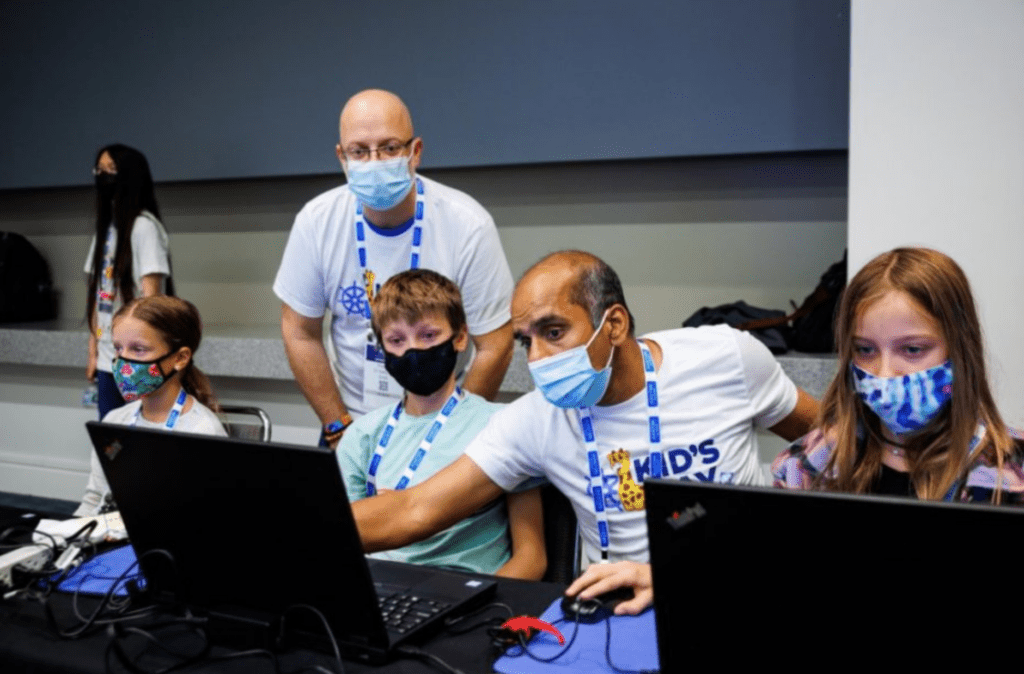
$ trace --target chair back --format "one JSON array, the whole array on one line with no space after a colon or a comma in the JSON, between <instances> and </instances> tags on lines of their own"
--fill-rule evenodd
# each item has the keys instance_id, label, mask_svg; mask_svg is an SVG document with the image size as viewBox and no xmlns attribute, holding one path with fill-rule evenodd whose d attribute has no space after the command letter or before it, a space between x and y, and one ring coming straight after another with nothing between
<instances>
[{"instance_id":1,"label":"chair back","mask_svg":"<svg viewBox=\"0 0 1024 674\"><path fill-rule=\"evenodd\" d=\"M231 437L269 442L271 438L271 422L269 416L260 408L248 406L241 406L221 405L221 416L229 436Z\"/></svg>"},{"instance_id":2,"label":"chair back","mask_svg":"<svg viewBox=\"0 0 1024 674\"><path fill-rule=\"evenodd\" d=\"M548 565L542 580L564 584L570 584L578 572L581 550L579 540L577 518L570 502L557 488L550 484L545 484L540 488L543 508L544 533Z\"/></svg>"}]
</instances>

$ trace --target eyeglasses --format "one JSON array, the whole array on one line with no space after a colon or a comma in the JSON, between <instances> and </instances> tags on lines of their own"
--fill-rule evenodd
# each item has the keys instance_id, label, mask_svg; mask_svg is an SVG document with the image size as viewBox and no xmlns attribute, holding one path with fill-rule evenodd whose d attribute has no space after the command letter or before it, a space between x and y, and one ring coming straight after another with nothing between
<instances>
[{"instance_id":1,"label":"eyeglasses","mask_svg":"<svg viewBox=\"0 0 1024 674\"><path fill-rule=\"evenodd\" d=\"M95 178L102 174L107 174L117 176L117 171L115 170L111 171L102 169L98 167L93 167L92 172Z\"/></svg>"},{"instance_id":2,"label":"eyeglasses","mask_svg":"<svg viewBox=\"0 0 1024 674\"><path fill-rule=\"evenodd\" d=\"M377 159L387 159L399 156L415 140L415 136L404 142L394 140L376 148L369 148L358 146L345 149L343 153L348 160L361 161L367 161L375 152Z\"/></svg>"}]
</instances>

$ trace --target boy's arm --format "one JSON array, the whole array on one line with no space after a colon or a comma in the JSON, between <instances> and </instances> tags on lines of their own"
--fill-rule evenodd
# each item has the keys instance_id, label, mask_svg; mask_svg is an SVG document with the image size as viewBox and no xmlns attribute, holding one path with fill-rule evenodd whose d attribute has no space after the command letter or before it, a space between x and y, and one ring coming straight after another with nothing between
<instances>
[{"instance_id":1,"label":"boy's arm","mask_svg":"<svg viewBox=\"0 0 1024 674\"><path fill-rule=\"evenodd\" d=\"M348 428L338 444L336 455L349 502L354 502L366 497L366 463L359 440L363 434L353 425Z\"/></svg>"},{"instance_id":2,"label":"boy's arm","mask_svg":"<svg viewBox=\"0 0 1024 674\"><path fill-rule=\"evenodd\" d=\"M464 519L503 494L503 490L484 473L472 459L463 454L454 462L427 480L409 489L391 491L353 503L353 511L365 552L395 549L426 538Z\"/></svg>"},{"instance_id":3,"label":"boy's arm","mask_svg":"<svg viewBox=\"0 0 1024 674\"><path fill-rule=\"evenodd\" d=\"M507 494L508 524L512 547L512 556L494 575L533 580L540 580L546 571L547 561L544 536L543 513L540 488L536 487L523 492Z\"/></svg>"}]
</instances>

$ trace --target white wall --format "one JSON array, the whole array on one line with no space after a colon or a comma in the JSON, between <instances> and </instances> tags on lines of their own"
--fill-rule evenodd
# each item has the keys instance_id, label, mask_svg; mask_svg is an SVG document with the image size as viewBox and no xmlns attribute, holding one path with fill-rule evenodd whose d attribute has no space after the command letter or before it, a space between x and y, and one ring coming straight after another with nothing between
<instances>
[{"instance_id":1,"label":"white wall","mask_svg":"<svg viewBox=\"0 0 1024 674\"><path fill-rule=\"evenodd\" d=\"M900 0L896 2L852 0L849 220L850 272L879 253L900 245L925 245L948 253L962 266L971 281L987 338L991 375L1002 413L1010 424L1024 422L1024 364L1020 348L1024 319L1018 292L1024 285L1024 268L1020 254L1024 240L1024 6L1020 0Z\"/></svg>"}]
</instances>

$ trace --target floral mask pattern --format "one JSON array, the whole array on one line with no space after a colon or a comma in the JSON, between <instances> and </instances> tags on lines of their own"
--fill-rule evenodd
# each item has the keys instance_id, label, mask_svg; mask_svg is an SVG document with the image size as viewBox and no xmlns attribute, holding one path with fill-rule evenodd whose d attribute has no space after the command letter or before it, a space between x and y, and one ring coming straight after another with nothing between
<instances>
[{"instance_id":1,"label":"floral mask pattern","mask_svg":"<svg viewBox=\"0 0 1024 674\"><path fill-rule=\"evenodd\" d=\"M139 361L116 357L112 364L112 373L116 384L125 402L131 402L157 390L167 380L158 363L172 354L168 353L161 357L150 361Z\"/></svg>"}]
</instances>

